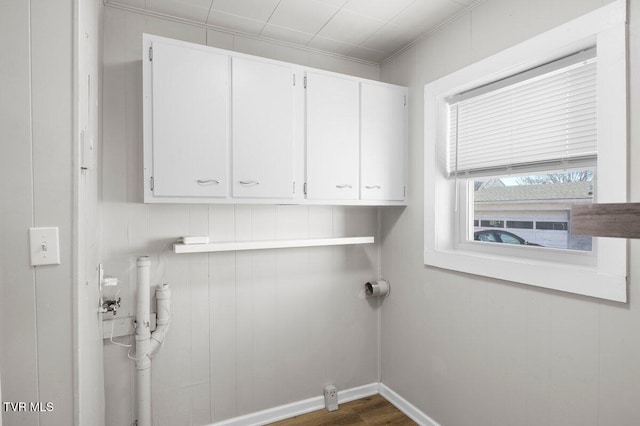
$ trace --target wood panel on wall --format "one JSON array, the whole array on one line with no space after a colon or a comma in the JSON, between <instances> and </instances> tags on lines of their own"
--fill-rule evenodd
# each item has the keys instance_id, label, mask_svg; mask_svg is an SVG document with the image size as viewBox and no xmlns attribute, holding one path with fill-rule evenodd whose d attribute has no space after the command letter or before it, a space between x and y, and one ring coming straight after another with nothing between
<instances>
[{"instance_id":1,"label":"wood panel on wall","mask_svg":"<svg viewBox=\"0 0 640 426\"><path fill-rule=\"evenodd\" d=\"M2 353L0 370L2 374L2 401L29 401L38 391L36 320L34 308L36 293L34 272L29 265L28 229L33 225L33 206L31 149L31 128L30 56L29 3L19 0L3 3L3 11L0 15L0 45L5 56L0 65L3 78L3 94L0 98L0 138L3 142L0 158L0 193L5 201L1 210L3 243L0 247L2 259L0 270L0 309L2 332ZM20 415L16 413L2 413L6 425ZM37 415L30 419L21 417L25 425L37 425ZM16 320L20 320L21 328L6 328Z\"/></svg>"},{"instance_id":2,"label":"wood panel on wall","mask_svg":"<svg viewBox=\"0 0 640 426\"><path fill-rule=\"evenodd\" d=\"M2 79L2 95L0 99L0 138L2 145L0 165L0 193L3 199L2 218L3 235L2 262L0 269L2 345L2 401L51 401L55 411L42 413L2 412L4 420L7 424L42 425L73 424L73 361L72 306L73 260L72 255L73 155L73 96L72 77L73 37L72 30L73 2L60 4L38 1L3 1L0 20L0 44L5 55L0 64ZM58 226L59 230L61 264L52 266L31 267L27 235L29 227Z\"/></svg>"}]
</instances>

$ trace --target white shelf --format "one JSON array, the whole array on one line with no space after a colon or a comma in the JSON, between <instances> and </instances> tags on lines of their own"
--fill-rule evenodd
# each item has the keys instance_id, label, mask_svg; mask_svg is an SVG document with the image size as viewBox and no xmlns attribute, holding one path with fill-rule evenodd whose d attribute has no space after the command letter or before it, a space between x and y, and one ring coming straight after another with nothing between
<instances>
[{"instance_id":1,"label":"white shelf","mask_svg":"<svg viewBox=\"0 0 640 426\"><path fill-rule=\"evenodd\" d=\"M202 244L190 244L186 245L181 243L174 244L174 253L180 254L187 253L217 252L226 251L254 250L305 247L368 244L374 243L374 236L367 236L365 237L350 237L334 238L312 239L288 240L257 241L235 242L222 242Z\"/></svg>"}]
</instances>

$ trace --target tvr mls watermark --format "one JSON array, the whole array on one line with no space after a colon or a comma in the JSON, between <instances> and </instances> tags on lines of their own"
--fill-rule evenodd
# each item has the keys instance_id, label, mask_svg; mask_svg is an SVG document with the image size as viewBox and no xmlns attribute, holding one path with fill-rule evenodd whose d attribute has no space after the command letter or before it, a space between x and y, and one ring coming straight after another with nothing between
<instances>
[{"instance_id":1,"label":"tvr mls watermark","mask_svg":"<svg viewBox=\"0 0 640 426\"><path fill-rule=\"evenodd\" d=\"M51 412L54 410L54 406L53 402L29 402L19 401L17 402L3 401L3 412Z\"/></svg>"}]
</instances>

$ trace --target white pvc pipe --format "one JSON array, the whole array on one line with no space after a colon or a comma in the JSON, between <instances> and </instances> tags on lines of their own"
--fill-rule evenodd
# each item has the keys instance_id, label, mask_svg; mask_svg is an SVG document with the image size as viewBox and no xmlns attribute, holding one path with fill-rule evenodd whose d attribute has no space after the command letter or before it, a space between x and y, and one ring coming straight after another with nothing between
<instances>
[{"instance_id":1,"label":"white pvc pipe","mask_svg":"<svg viewBox=\"0 0 640 426\"><path fill-rule=\"evenodd\" d=\"M151 338L148 349L149 350L148 355L153 356L163 342L168 330L170 321L170 289L168 284L164 284L156 290L157 314L156 330L151 334Z\"/></svg>"},{"instance_id":2,"label":"white pvc pipe","mask_svg":"<svg viewBox=\"0 0 640 426\"><path fill-rule=\"evenodd\" d=\"M150 371L151 363L148 350L150 335L150 316L149 312L150 286L150 260L148 256L143 256L137 258L137 299L136 322L136 360L137 380L138 426L151 426L151 384Z\"/></svg>"},{"instance_id":3,"label":"white pvc pipe","mask_svg":"<svg viewBox=\"0 0 640 426\"><path fill-rule=\"evenodd\" d=\"M163 342L168 331L170 320L170 289L167 283L156 289L157 313L157 326L154 332L150 334L150 261L148 256L144 256L137 259L137 291L138 295L136 319L136 364L137 376L138 426L151 426L152 422L151 397L151 357L159 348Z\"/></svg>"},{"instance_id":4,"label":"white pvc pipe","mask_svg":"<svg viewBox=\"0 0 640 426\"><path fill-rule=\"evenodd\" d=\"M136 346L137 344L136 355L137 383L138 419L137 426L151 426L152 417L151 412L151 361L147 353L149 338L140 338L136 335Z\"/></svg>"}]
</instances>

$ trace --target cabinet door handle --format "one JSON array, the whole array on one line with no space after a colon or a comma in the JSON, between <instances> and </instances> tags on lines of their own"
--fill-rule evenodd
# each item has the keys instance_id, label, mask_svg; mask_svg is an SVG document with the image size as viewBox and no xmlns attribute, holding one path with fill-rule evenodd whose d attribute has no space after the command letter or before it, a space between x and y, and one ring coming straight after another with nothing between
<instances>
[{"instance_id":1,"label":"cabinet door handle","mask_svg":"<svg viewBox=\"0 0 640 426\"><path fill-rule=\"evenodd\" d=\"M365 189L381 189L381 186L379 185L367 185L366 184Z\"/></svg>"},{"instance_id":2,"label":"cabinet door handle","mask_svg":"<svg viewBox=\"0 0 640 426\"><path fill-rule=\"evenodd\" d=\"M214 184L216 185L220 183L220 181L216 179L198 179L197 182L200 185L209 185Z\"/></svg>"},{"instance_id":3,"label":"cabinet door handle","mask_svg":"<svg viewBox=\"0 0 640 426\"><path fill-rule=\"evenodd\" d=\"M351 189L352 187L352 185L346 184L340 184L335 186L337 187L335 188L342 189L347 188Z\"/></svg>"},{"instance_id":4,"label":"cabinet door handle","mask_svg":"<svg viewBox=\"0 0 640 426\"><path fill-rule=\"evenodd\" d=\"M254 180L241 180L238 182L242 185L248 186L251 185L259 185L260 183L260 181Z\"/></svg>"}]
</instances>

